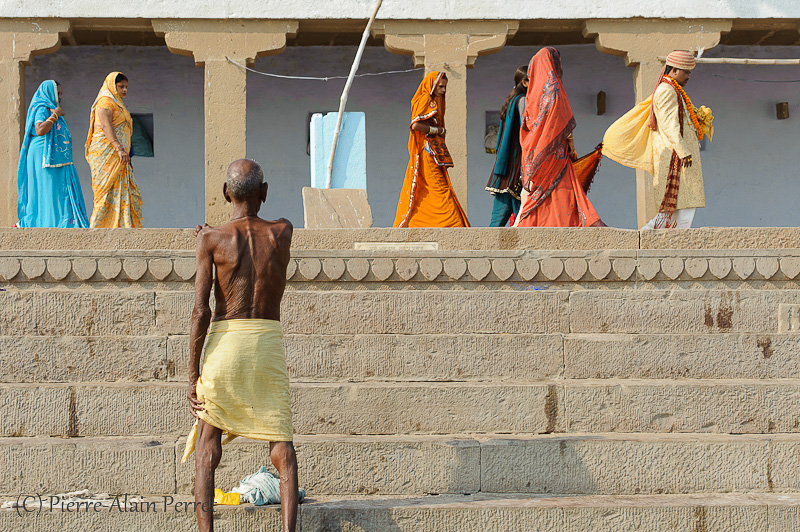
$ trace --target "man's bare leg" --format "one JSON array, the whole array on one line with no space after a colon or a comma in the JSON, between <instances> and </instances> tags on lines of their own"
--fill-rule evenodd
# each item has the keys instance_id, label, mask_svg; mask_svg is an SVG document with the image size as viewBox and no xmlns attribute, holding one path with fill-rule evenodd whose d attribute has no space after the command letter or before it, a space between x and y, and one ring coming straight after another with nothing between
<instances>
[{"instance_id":1,"label":"man's bare leg","mask_svg":"<svg viewBox=\"0 0 800 532\"><path fill-rule=\"evenodd\" d=\"M213 532L213 524L214 478L216 467L219 465L222 453L221 442L222 431L199 418L198 423L198 432L195 449L196 468L195 489L196 514L200 532Z\"/></svg>"},{"instance_id":2,"label":"man's bare leg","mask_svg":"<svg viewBox=\"0 0 800 532\"><path fill-rule=\"evenodd\" d=\"M298 469L296 455L292 442L270 442L270 459L278 471L280 478L281 511L283 524L283 532L295 532L298 509Z\"/></svg>"}]
</instances>

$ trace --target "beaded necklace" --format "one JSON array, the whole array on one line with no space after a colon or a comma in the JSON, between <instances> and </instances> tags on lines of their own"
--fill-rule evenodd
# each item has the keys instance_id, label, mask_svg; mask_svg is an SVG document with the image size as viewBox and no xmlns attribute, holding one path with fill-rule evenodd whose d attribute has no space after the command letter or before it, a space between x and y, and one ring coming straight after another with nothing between
<instances>
[{"instance_id":1,"label":"beaded necklace","mask_svg":"<svg viewBox=\"0 0 800 532\"><path fill-rule=\"evenodd\" d=\"M702 140L704 135L702 130L693 105L691 101L681 85L671 77L668 75L664 77L676 91L680 94L684 101L688 110L691 121L696 131L699 140Z\"/></svg>"}]
</instances>

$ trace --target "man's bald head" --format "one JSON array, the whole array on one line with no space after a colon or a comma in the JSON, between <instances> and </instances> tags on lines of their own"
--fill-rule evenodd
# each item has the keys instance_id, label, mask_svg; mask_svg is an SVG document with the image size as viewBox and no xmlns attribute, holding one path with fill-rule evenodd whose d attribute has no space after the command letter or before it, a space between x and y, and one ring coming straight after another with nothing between
<instances>
[{"instance_id":1,"label":"man's bald head","mask_svg":"<svg viewBox=\"0 0 800 532\"><path fill-rule=\"evenodd\" d=\"M228 193L234 198L241 200L260 195L262 185L264 181L264 175L261 166L255 161L248 159L240 159L231 163L227 170L227 177L226 181Z\"/></svg>"}]
</instances>

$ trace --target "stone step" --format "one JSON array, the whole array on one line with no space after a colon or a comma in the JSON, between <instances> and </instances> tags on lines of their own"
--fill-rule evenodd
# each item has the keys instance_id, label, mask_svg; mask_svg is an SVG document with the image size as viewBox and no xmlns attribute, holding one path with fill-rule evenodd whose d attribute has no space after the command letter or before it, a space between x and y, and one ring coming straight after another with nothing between
<instances>
[{"instance_id":1,"label":"stone step","mask_svg":"<svg viewBox=\"0 0 800 532\"><path fill-rule=\"evenodd\" d=\"M586 531L625 532L644 530L651 532L697 531L706 532L792 532L800 528L800 494L713 494L565 497L535 497L480 494L471 496L444 495L416 498L362 497L346 499L312 499L301 504L298 519L298 532L352 532L356 530L402 532L505 532L518 530L580 532ZM0 528L21 532L40 532L44 530L69 530L75 532L139 532L143 530L168 530L172 532L191 532L196 530L195 516L187 508L192 499L188 496L171 495L166 499L162 497L147 498L136 511L121 512L117 509L85 512L48 511L25 513L9 509L0 511ZM280 529L280 513L277 505L262 507L244 506L219 506L215 508L215 527L226 532L245 532Z\"/></svg>"},{"instance_id":2,"label":"stone step","mask_svg":"<svg viewBox=\"0 0 800 532\"><path fill-rule=\"evenodd\" d=\"M800 290L690 290L614 289L566 291L549 289L544 285L538 290L504 290L468 291L438 290L328 291L287 291L282 308L282 321L285 333L320 334L447 334L455 332L492 334L583 333L677 334L738 333L773 334L778 332L779 308L780 304L800 304ZM156 324L162 332L187 335L194 294L187 292L158 292L155 296Z\"/></svg>"},{"instance_id":3,"label":"stone step","mask_svg":"<svg viewBox=\"0 0 800 532\"><path fill-rule=\"evenodd\" d=\"M301 484L313 495L402 495L486 493L506 493L608 495L703 493L726 492L744 493L800 492L800 480L795 473L800 465L800 435L606 434L537 435L356 436L300 436L296 438ZM184 438L145 437L103 438L0 438L0 494L56 493L86 489L97 492L159 495L175 493L190 494L193 486L194 466L193 459L181 465ZM222 462L217 471L217 486L228 490L262 465L269 465L267 443L237 440L224 447Z\"/></svg>"},{"instance_id":4,"label":"stone step","mask_svg":"<svg viewBox=\"0 0 800 532\"><path fill-rule=\"evenodd\" d=\"M484 335L466 334L422 335L313 335L291 334L285 336L287 364L293 378L334 381L349 380L462 380L479 378L528 380L559 376L563 371L563 339L561 335ZM95 336L88 337L0 336L0 382L76 382L185 380L188 374L189 335L135 337Z\"/></svg>"},{"instance_id":5,"label":"stone step","mask_svg":"<svg viewBox=\"0 0 800 532\"><path fill-rule=\"evenodd\" d=\"M293 378L302 380L341 381L392 380L396 381L529 380L562 377L574 379L599 378L648 378L755 379L800 378L800 335L733 333L699 334L469 334L403 335L398 334L326 335L288 334L285 338L288 368ZM155 336L0 336L0 382L92 382L185 380L188 373L189 337L185 335Z\"/></svg>"},{"instance_id":6,"label":"stone step","mask_svg":"<svg viewBox=\"0 0 800 532\"><path fill-rule=\"evenodd\" d=\"M281 321L286 334L448 334L454 331L492 334L569 332L568 291L445 291L431 290L341 291L289 291L283 298ZM53 288L45 290L15 289L0 292L0 308L4 309L0 322L0 336L140 336L189 333L194 294L190 291L104 290L82 291Z\"/></svg>"},{"instance_id":7,"label":"stone step","mask_svg":"<svg viewBox=\"0 0 800 532\"><path fill-rule=\"evenodd\" d=\"M329 290L323 291L287 290L282 307L282 323L287 334L448 334L455 332L489 334L578 333L682 334L731 333L775 334L779 329L779 305L800 303L800 290L690 290L612 289L567 291L544 288L539 290L380 290L370 291ZM189 291L112 290L71 291L55 288L46 290L14 289L0 292L0 305L4 310L0 325L0 335L19 336L85 336L92 335L143 336L165 334L188 334L194 295Z\"/></svg>"},{"instance_id":8,"label":"stone step","mask_svg":"<svg viewBox=\"0 0 800 532\"><path fill-rule=\"evenodd\" d=\"M792 379L758 380L649 380L635 379L567 380L558 379L524 383L490 382L440 382L292 383L292 400L295 434L401 434L603 432L626 432L789 433L800 432L800 381ZM4 384L0 384L0 436L107 436L149 434L187 434L193 420L187 412L184 382L158 383Z\"/></svg>"}]
</instances>

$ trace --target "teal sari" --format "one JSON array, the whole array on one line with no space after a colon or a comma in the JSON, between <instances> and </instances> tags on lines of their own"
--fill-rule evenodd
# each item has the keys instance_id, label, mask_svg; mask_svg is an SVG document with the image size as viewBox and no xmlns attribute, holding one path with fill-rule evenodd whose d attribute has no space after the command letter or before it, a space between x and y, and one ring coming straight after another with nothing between
<instances>
[{"instance_id":1,"label":"teal sari","mask_svg":"<svg viewBox=\"0 0 800 532\"><path fill-rule=\"evenodd\" d=\"M58 107L57 85L52 79L42 83L32 98L26 118L25 133L19 159L17 179L19 227L87 228L89 224L79 180L72 158L72 137L64 117L60 117L45 135L36 135L35 124L46 120L52 114L51 109Z\"/></svg>"}]
</instances>

